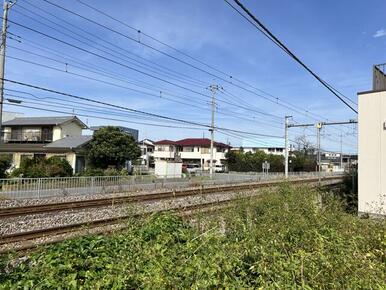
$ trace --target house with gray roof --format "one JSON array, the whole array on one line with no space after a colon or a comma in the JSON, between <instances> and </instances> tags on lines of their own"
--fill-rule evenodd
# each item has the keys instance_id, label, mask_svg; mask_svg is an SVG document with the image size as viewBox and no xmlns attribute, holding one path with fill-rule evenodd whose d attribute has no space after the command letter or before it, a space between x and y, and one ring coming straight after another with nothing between
<instances>
[{"instance_id":1,"label":"house with gray roof","mask_svg":"<svg viewBox=\"0 0 386 290\"><path fill-rule=\"evenodd\" d=\"M25 158L58 156L67 160L73 168L75 173L84 169L85 165L85 145L91 140L92 136L88 136L82 135L82 130L88 128L77 116L55 116L53 117L17 117L3 123L3 130L0 145L0 153L12 155L14 167L19 167L21 161Z\"/></svg>"}]
</instances>

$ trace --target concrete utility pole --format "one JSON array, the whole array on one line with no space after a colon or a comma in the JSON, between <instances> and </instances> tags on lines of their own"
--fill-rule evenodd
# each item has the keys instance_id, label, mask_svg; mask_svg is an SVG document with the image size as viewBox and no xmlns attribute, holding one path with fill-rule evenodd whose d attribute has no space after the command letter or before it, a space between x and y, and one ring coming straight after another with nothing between
<instances>
[{"instance_id":1,"label":"concrete utility pole","mask_svg":"<svg viewBox=\"0 0 386 290\"><path fill-rule=\"evenodd\" d=\"M214 148L214 132L215 128L214 124L215 112L216 105L215 100L215 95L218 89L219 89L218 85L212 85L209 87L212 93L212 99L211 104L212 108L211 117L211 127L209 131L211 132L211 136L210 153L210 178L212 178L213 174L213 166Z\"/></svg>"},{"instance_id":2,"label":"concrete utility pole","mask_svg":"<svg viewBox=\"0 0 386 290\"><path fill-rule=\"evenodd\" d=\"M318 175L318 179L319 185L321 182L321 135L322 123L318 123L316 124L317 132L317 161Z\"/></svg>"},{"instance_id":3,"label":"concrete utility pole","mask_svg":"<svg viewBox=\"0 0 386 290\"><path fill-rule=\"evenodd\" d=\"M9 10L16 2L11 3L6 0L4 0L3 9L2 33L1 37L0 56L0 135L2 138L2 125L3 111L4 89L4 85L5 65L5 59L7 32L7 28L8 14Z\"/></svg>"},{"instance_id":4,"label":"concrete utility pole","mask_svg":"<svg viewBox=\"0 0 386 290\"><path fill-rule=\"evenodd\" d=\"M288 176L288 171L289 163L288 165L289 160L288 143L288 131L289 119L293 116L285 116L285 177L287 180Z\"/></svg>"},{"instance_id":5,"label":"concrete utility pole","mask_svg":"<svg viewBox=\"0 0 386 290\"><path fill-rule=\"evenodd\" d=\"M342 140L343 136L341 132L340 137L340 169L344 168L343 167L343 138Z\"/></svg>"}]
</instances>

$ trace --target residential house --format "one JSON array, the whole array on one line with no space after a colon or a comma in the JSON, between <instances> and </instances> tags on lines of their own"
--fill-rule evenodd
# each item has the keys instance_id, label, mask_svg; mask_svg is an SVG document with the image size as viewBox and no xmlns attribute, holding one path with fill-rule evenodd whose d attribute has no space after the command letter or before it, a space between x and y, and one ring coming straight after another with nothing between
<instances>
[{"instance_id":1,"label":"residential house","mask_svg":"<svg viewBox=\"0 0 386 290\"><path fill-rule=\"evenodd\" d=\"M138 142L138 144L141 150L141 155L140 159L141 161L141 165L147 168L148 170L150 167L154 167L154 152L155 146L153 141L149 139L144 139Z\"/></svg>"},{"instance_id":2,"label":"residential house","mask_svg":"<svg viewBox=\"0 0 386 290\"><path fill-rule=\"evenodd\" d=\"M13 163L14 167L18 168L21 161L25 158L59 156L66 159L74 169L74 173L81 171L85 167L84 146L90 140L92 136L86 136L82 135L82 130L88 128L83 122L75 116L61 116L59 117L18 117L3 123L3 132L0 147L0 153L12 155Z\"/></svg>"},{"instance_id":3,"label":"residential house","mask_svg":"<svg viewBox=\"0 0 386 290\"><path fill-rule=\"evenodd\" d=\"M211 142L210 139L204 138L189 138L176 141L162 140L155 143L154 159L158 160L180 160L186 164L199 164L203 170L209 170L210 164L210 146ZM229 145L219 142L214 142L213 161L215 165L223 165L226 158L225 155L231 147Z\"/></svg>"}]
</instances>

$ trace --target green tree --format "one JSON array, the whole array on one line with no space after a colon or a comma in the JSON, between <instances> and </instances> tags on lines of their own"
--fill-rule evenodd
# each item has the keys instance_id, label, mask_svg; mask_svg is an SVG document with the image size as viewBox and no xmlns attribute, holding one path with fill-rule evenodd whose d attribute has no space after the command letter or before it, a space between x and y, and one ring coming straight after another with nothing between
<instances>
[{"instance_id":1,"label":"green tree","mask_svg":"<svg viewBox=\"0 0 386 290\"><path fill-rule=\"evenodd\" d=\"M12 157L8 155L3 154L1 155L0 156L0 178L4 178L7 177L7 170L11 167L12 163Z\"/></svg>"},{"instance_id":2,"label":"green tree","mask_svg":"<svg viewBox=\"0 0 386 290\"><path fill-rule=\"evenodd\" d=\"M241 151L237 152L231 151L226 154L228 169L232 171L245 172L262 172L262 163L266 161L270 163L270 172L279 172L284 171L284 158L283 156L268 154L260 150L254 153Z\"/></svg>"},{"instance_id":3,"label":"green tree","mask_svg":"<svg viewBox=\"0 0 386 290\"><path fill-rule=\"evenodd\" d=\"M140 149L132 136L124 132L117 127L112 127L110 126L102 128L95 132L91 141L87 145L87 159L90 165L95 168L100 168L104 169L110 166L114 166L115 168L119 168L123 167L126 161L130 160L135 161L140 155Z\"/></svg>"},{"instance_id":4,"label":"green tree","mask_svg":"<svg viewBox=\"0 0 386 290\"><path fill-rule=\"evenodd\" d=\"M311 171L315 171L316 167L316 159L314 155L306 151L295 151L297 152L293 152L293 157L292 155L290 159L291 161L291 169L294 171L307 171L307 172Z\"/></svg>"}]
</instances>

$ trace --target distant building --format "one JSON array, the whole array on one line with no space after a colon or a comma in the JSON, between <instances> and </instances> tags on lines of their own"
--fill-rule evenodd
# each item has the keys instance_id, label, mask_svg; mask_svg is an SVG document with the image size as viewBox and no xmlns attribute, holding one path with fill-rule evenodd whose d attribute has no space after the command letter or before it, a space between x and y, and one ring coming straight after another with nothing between
<instances>
[{"instance_id":1,"label":"distant building","mask_svg":"<svg viewBox=\"0 0 386 290\"><path fill-rule=\"evenodd\" d=\"M163 140L155 142L154 158L157 160L174 160L181 161L186 164L197 164L204 170L209 170L210 164L210 139L204 138L188 138L176 141L168 140ZM213 158L215 166L222 166L226 159L225 155L231 147L229 145L219 142L214 142Z\"/></svg>"},{"instance_id":2,"label":"distant building","mask_svg":"<svg viewBox=\"0 0 386 290\"><path fill-rule=\"evenodd\" d=\"M374 66L373 90L365 92L358 93L358 114L358 163L358 211L361 213L366 213L378 215L386 215L386 64Z\"/></svg>"},{"instance_id":3,"label":"distant building","mask_svg":"<svg viewBox=\"0 0 386 290\"><path fill-rule=\"evenodd\" d=\"M139 131L135 129L130 128L121 126L118 126L112 125L113 127L117 127L122 131L130 135L134 138L135 142L138 142ZM108 126L93 126L89 128L92 129L90 130L96 131L102 128L106 127Z\"/></svg>"},{"instance_id":4,"label":"distant building","mask_svg":"<svg viewBox=\"0 0 386 290\"><path fill-rule=\"evenodd\" d=\"M85 166L84 145L91 140L92 136L86 136L82 135L82 130L88 128L83 122L75 116L61 116L59 117L17 117L3 123L3 132L0 145L0 153L12 155L13 163L14 167L18 168L21 161L25 158L58 156L67 160L73 168L75 173L83 170Z\"/></svg>"},{"instance_id":5,"label":"distant building","mask_svg":"<svg viewBox=\"0 0 386 290\"><path fill-rule=\"evenodd\" d=\"M140 159L141 161L141 165L142 165L148 168L153 167L154 167L154 153L155 145L153 141L149 139L144 139L138 142L138 144L141 150L141 155Z\"/></svg>"},{"instance_id":6,"label":"distant building","mask_svg":"<svg viewBox=\"0 0 386 290\"><path fill-rule=\"evenodd\" d=\"M285 154L285 147L278 146L276 147L234 147L230 150L233 151L238 152L242 151L245 153L249 152L251 153L255 153L258 151L262 151L267 154L280 155L284 156Z\"/></svg>"},{"instance_id":7,"label":"distant building","mask_svg":"<svg viewBox=\"0 0 386 290\"><path fill-rule=\"evenodd\" d=\"M13 119L17 117L19 118L24 116L24 114L22 113L15 112L3 111L2 116L2 122L5 122Z\"/></svg>"}]
</instances>

